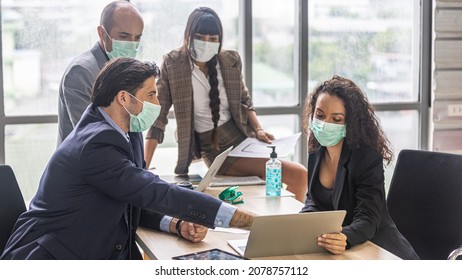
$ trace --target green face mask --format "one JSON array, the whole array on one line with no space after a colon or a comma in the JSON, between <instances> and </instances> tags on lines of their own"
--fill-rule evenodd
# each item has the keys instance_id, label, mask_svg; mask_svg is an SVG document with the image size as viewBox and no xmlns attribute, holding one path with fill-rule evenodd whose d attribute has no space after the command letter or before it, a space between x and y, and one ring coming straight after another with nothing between
<instances>
[{"instance_id":1,"label":"green face mask","mask_svg":"<svg viewBox=\"0 0 462 280\"><path fill-rule=\"evenodd\" d=\"M128 94L138 101L143 103L143 107L141 111L137 116L129 112L127 108L123 108L129 113L130 117L130 123L129 132L142 132L147 130L154 122L160 114L161 106L145 101L143 102L131 94Z\"/></svg>"},{"instance_id":2,"label":"green face mask","mask_svg":"<svg viewBox=\"0 0 462 280\"><path fill-rule=\"evenodd\" d=\"M136 55L138 51L140 42L132 41L124 41L112 39L104 28L102 29L104 29L107 36L111 39L112 43L112 51L108 53L106 46L104 46L104 47L109 58L110 59L116 58L119 57L128 57L135 58Z\"/></svg>"},{"instance_id":3,"label":"green face mask","mask_svg":"<svg viewBox=\"0 0 462 280\"><path fill-rule=\"evenodd\" d=\"M346 126L343 124L334 124L326 122L321 121L315 118L314 117L310 127L317 141L323 146L329 147L334 146L340 142L346 135Z\"/></svg>"}]
</instances>

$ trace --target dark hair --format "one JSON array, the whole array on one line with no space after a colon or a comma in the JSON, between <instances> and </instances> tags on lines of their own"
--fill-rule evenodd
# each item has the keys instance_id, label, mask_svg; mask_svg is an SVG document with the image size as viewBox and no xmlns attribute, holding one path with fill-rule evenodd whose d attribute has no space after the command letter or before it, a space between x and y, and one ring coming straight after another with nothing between
<instances>
[{"instance_id":1,"label":"dark hair","mask_svg":"<svg viewBox=\"0 0 462 280\"><path fill-rule=\"evenodd\" d=\"M151 77L159 77L160 73L159 69L155 62L143 62L133 58L125 57L120 57L109 61L103 68L98 75L94 84L91 96L92 105L107 107L110 105L119 91L125 90L136 96L137 90L142 87L144 82Z\"/></svg>"},{"instance_id":2,"label":"dark hair","mask_svg":"<svg viewBox=\"0 0 462 280\"><path fill-rule=\"evenodd\" d=\"M100 21L100 25L104 27L108 34L109 33L110 33L114 25L114 21L113 17L116 10L120 7L125 7L130 6L135 7L129 2L131 1L126 1L116 0L106 5L101 14Z\"/></svg>"},{"instance_id":3,"label":"dark hair","mask_svg":"<svg viewBox=\"0 0 462 280\"><path fill-rule=\"evenodd\" d=\"M184 34L182 49L183 52L188 53L194 52L194 37L196 33L211 35L218 35L220 44L219 50L220 52L222 44L223 38L223 30L221 21L217 13L213 9L206 7L199 7L192 12L188 18Z\"/></svg>"},{"instance_id":4,"label":"dark hair","mask_svg":"<svg viewBox=\"0 0 462 280\"><path fill-rule=\"evenodd\" d=\"M196 33L207 35L218 35L220 44L218 52L220 53L223 39L223 30L221 21L218 15L213 9L206 7L199 7L192 12L188 18L187 24L185 29L182 50L182 52L187 53L189 55L194 52L194 37ZM218 62L217 56L215 56L206 63L209 77L208 77L211 88L209 95L210 101L209 105L211 109L212 119L214 126L211 137L212 146L216 149L218 149L218 140L217 129L220 116L220 104L217 73L216 67Z\"/></svg>"},{"instance_id":5,"label":"dark hair","mask_svg":"<svg viewBox=\"0 0 462 280\"><path fill-rule=\"evenodd\" d=\"M369 146L381 154L383 159L389 164L393 158L393 153L390 144L384 132L381 128L373 109L366 96L358 86L351 80L335 75L331 79L320 83L306 99L304 106L304 115L303 124L305 133L308 133L309 125L313 118L317 100L320 95L325 93L339 98L343 102L346 112L346 143L350 149L355 149L364 146ZM320 145L312 133L309 133L308 146L309 152L312 152Z\"/></svg>"}]
</instances>

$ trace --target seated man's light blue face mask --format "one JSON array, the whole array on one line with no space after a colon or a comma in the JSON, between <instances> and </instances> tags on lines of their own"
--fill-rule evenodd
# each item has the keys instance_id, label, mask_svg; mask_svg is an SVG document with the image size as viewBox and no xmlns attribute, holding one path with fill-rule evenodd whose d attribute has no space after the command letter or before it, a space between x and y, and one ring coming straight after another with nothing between
<instances>
[{"instance_id":1,"label":"seated man's light blue face mask","mask_svg":"<svg viewBox=\"0 0 462 280\"><path fill-rule=\"evenodd\" d=\"M127 108L124 108L130 116L130 123L129 132L141 132L145 131L151 127L151 126L158 117L160 113L161 106L145 101L143 102L137 98L133 95L127 92L131 96L139 102L143 103L143 107L141 111L137 116L129 112Z\"/></svg>"},{"instance_id":2,"label":"seated man's light blue face mask","mask_svg":"<svg viewBox=\"0 0 462 280\"><path fill-rule=\"evenodd\" d=\"M104 48L110 60L111 59L121 57L128 57L135 58L138 51L140 42L134 41L126 41L116 40L110 37L108 33L104 27L103 28L103 29L108 37L111 39L112 43L112 51L108 52L106 47L104 44Z\"/></svg>"}]
</instances>

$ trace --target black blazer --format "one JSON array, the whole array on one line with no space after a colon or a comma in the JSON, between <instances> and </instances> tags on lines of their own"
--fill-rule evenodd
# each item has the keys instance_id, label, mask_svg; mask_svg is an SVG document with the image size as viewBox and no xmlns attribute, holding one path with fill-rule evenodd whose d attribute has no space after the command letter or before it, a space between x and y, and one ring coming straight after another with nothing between
<instances>
[{"instance_id":1,"label":"black blazer","mask_svg":"<svg viewBox=\"0 0 462 280\"><path fill-rule=\"evenodd\" d=\"M388 212L385 199L384 180L383 160L380 154L372 149L367 147L351 150L344 144L341 153L333 190L333 209L328 209L319 203L314 195L310 186L302 212L336 210L347 210L342 232L347 236L348 247L370 240L379 246L404 259L415 259L419 258L412 247L402 234L397 229ZM319 176L319 170L322 158L325 152L326 147L319 147L315 152L309 154L308 164L309 186L313 185L314 179Z\"/></svg>"},{"instance_id":2,"label":"black blazer","mask_svg":"<svg viewBox=\"0 0 462 280\"><path fill-rule=\"evenodd\" d=\"M151 218L158 219L153 224L158 224L159 212L213 228L217 212L222 202L202 193L189 190L169 184L150 172L144 169L142 133L129 133L130 142L106 121L96 107L90 106L85 112L76 127L55 152L49 162L41 179L38 191L30 205L30 209L19 217L5 249L2 259L116 259L125 256L120 252L131 252L131 258L139 258L140 254L136 248L134 235L139 221L141 208L151 210Z\"/></svg>"}]
</instances>

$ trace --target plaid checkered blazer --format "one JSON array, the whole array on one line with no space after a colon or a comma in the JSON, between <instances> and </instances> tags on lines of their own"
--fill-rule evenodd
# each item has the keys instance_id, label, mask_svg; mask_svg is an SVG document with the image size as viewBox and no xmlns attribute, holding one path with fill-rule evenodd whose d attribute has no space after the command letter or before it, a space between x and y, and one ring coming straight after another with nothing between
<instances>
[{"instance_id":1,"label":"plaid checkered blazer","mask_svg":"<svg viewBox=\"0 0 462 280\"><path fill-rule=\"evenodd\" d=\"M200 158L200 150L194 136L194 124L192 74L192 67L189 55L184 53L178 49L172 51L164 56L161 68L161 75L157 82L158 96L159 101L162 108L158 118L148 132L147 139L157 139L161 144L163 141L165 128L168 122L167 115L173 104L177 125L178 141L178 161L175 170L175 174L187 174L189 166L193 158ZM236 51L228 50L222 50L218 55L218 63L219 61L229 104L229 108L233 119L239 130L249 137L253 135L251 126L247 119L247 110L254 110L252 101L242 75L242 63L239 55Z\"/></svg>"}]
</instances>

